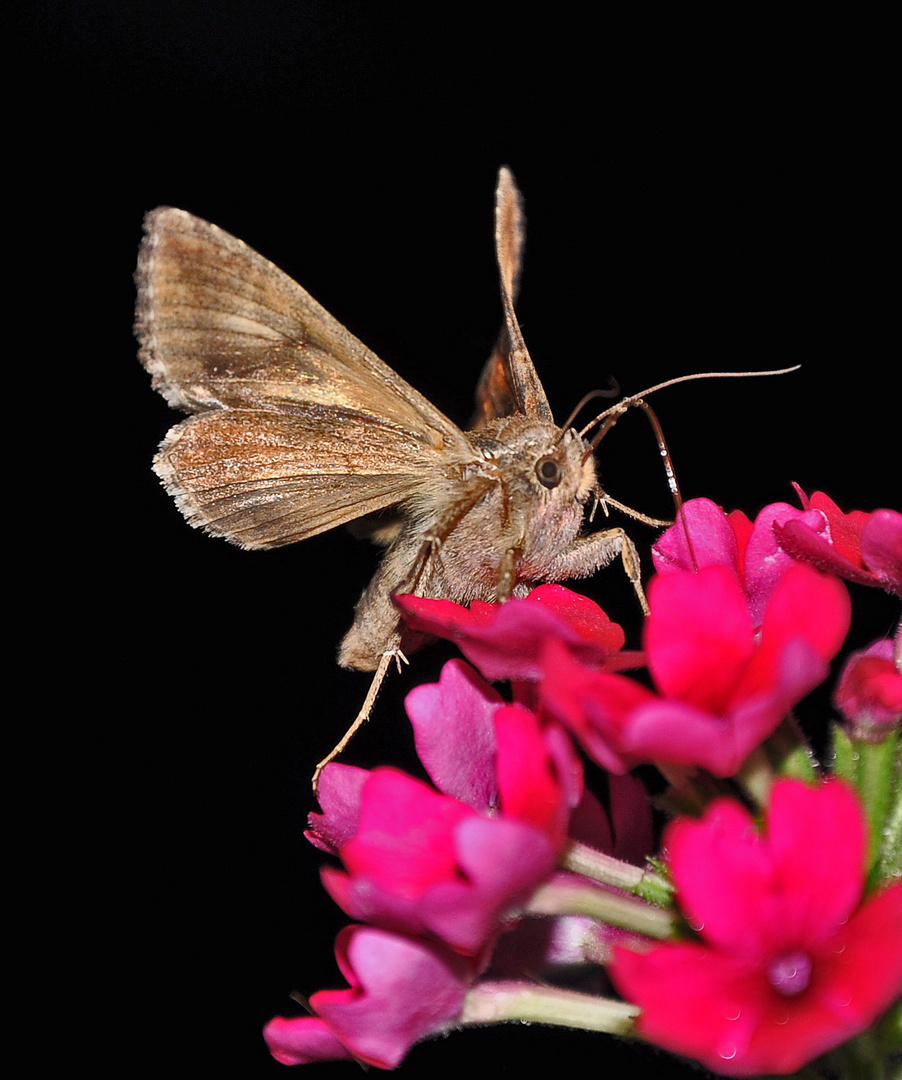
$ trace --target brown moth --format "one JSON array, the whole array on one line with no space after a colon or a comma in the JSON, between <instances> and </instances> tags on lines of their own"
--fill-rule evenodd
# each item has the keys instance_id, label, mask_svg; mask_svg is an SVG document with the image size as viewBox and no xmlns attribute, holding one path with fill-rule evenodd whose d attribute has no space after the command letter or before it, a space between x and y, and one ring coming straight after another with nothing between
<instances>
[{"instance_id":1,"label":"brown moth","mask_svg":"<svg viewBox=\"0 0 902 1080\"><path fill-rule=\"evenodd\" d=\"M598 485L591 445L576 430L556 426L514 313L524 236L523 204L510 171L501 169L496 190L495 241L504 313L503 333L479 380L473 430L463 431L379 359L278 268L236 238L185 211L163 207L148 214L138 263L136 328L141 360L170 404L193 414L170 430L159 448L153 467L190 524L246 548L270 548L292 543L347 523L388 550L356 607L353 624L339 646L340 665L377 673L354 728L367 716L391 657L417 649L424 638L402 624L391 597L400 591L457 601L500 601L527 594L537 583L588 576L620 554L644 608L635 546L619 527L583 536L584 511L590 498L612 503Z\"/></svg>"},{"instance_id":2,"label":"brown moth","mask_svg":"<svg viewBox=\"0 0 902 1080\"><path fill-rule=\"evenodd\" d=\"M160 208L147 215L137 271L138 296L136 322L141 359L169 404L195 414L171 429L160 446L153 468L190 523L247 549L286 545L362 517L358 531L388 548L378 570L357 605L353 624L340 646L339 663L371 672L387 654L417 648L419 636L402 625L390 595L405 591L464 603L526 595L537 582L587 576L622 552L631 577L638 583L638 561L631 543L620 528L581 536L586 502L600 493L591 448L575 431L557 427L513 313L525 229L521 200L511 172L501 169L497 185L495 240L505 318L502 335L479 380L475 428L465 433L362 344L284 273L236 238L180 209Z\"/></svg>"}]
</instances>

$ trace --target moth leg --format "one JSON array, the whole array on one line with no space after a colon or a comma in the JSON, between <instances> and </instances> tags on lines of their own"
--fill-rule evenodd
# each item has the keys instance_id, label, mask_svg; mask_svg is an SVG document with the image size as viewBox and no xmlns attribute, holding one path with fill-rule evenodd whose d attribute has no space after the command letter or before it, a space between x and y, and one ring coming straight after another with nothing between
<instances>
[{"instance_id":1,"label":"moth leg","mask_svg":"<svg viewBox=\"0 0 902 1080\"><path fill-rule=\"evenodd\" d=\"M518 567L523 551L522 546L508 549L505 554L498 568L497 575L497 594L499 602L505 602L511 598L516 581Z\"/></svg>"},{"instance_id":2,"label":"moth leg","mask_svg":"<svg viewBox=\"0 0 902 1080\"><path fill-rule=\"evenodd\" d=\"M494 485L492 480L472 484L464 496L452 502L434 522L424 535L417 554L409 572L398 586L393 589L393 593L417 593L417 589L424 575L438 556L441 547L452 532Z\"/></svg>"},{"instance_id":3,"label":"moth leg","mask_svg":"<svg viewBox=\"0 0 902 1080\"><path fill-rule=\"evenodd\" d=\"M571 547L560 555L547 569L546 575L549 580L561 580L569 578L584 577L607 565L619 554L625 571L632 584L643 613L648 616L649 609L641 581L639 556L635 545L623 529L614 528L577 539Z\"/></svg>"},{"instance_id":4,"label":"moth leg","mask_svg":"<svg viewBox=\"0 0 902 1080\"><path fill-rule=\"evenodd\" d=\"M389 648L382 655L374 673L370 686L360 710L351 725L336 745L324 759L317 764L312 779L313 794L317 792L319 777L325 766L334 760L342 753L358 730L368 719L383 681L393 660L397 662L400 671L400 662L402 658L407 661L398 648Z\"/></svg>"},{"instance_id":5,"label":"moth leg","mask_svg":"<svg viewBox=\"0 0 902 1080\"><path fill-rule=\"evenodd\" d=\"M633 542L624 531L617 529L621 536L621 559L624 569L632 584L643 613L646 617L651 614L641 581L640 562L637 550Z\"/></svg>"},{"instance_id":6,"label":"moth leg","mask_svg":"<svg viewBox=\"0 0 902 1080\"><path fill-rule=\"evenodd\" d=\"M424 575L431 566L442 543L443 537L435 531L425 535L409 571L401 582L393 592L404 594L410 593L417 594L417 588Z\"/></svg>"}]
</instances>

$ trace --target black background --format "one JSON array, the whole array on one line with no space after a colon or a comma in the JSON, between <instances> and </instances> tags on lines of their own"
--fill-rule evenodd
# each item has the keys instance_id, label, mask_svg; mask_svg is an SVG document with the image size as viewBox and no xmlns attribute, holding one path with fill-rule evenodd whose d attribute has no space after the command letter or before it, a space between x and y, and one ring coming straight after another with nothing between
<instances>
[{"instance_id":1,"label":"black background","mask_svg":"<svg viewBox=\"0 0 902 1080\"><path fill-rule=\"evenodd\" d=\"M333 655L377 554L341 530L276 553L245 553L188 528L149 470L155 446L175 419L134 357L132 276L143 213L160 203L181 206L230 230L285 269L374 350L456 421L467 423L476 378L501 322L492 246L493 185L499 164L511 166L525 195L529 228L519 312L526 340L558 418L612 374L629 393L680 373L804 365L784 378L692 383L655 397L686 498L701 495L753 514L768 501L793 498L789 481L826 490L846 509L900 504L893 469L898 386L890 328L890 123L879 63L868 50L877 28L659 21L648 11L632 20L492 7L491 15L390 4L261 3L30 4L17 10L24 47L12 58L20 86L9 118L24 205L37 192L39 209L26 218L41 314L54 332L31 395L63 405L54 477L68 513L56 536L40 649L54 673L76 659L64 690L75 721L58 741L77 756L71 858L76 932L60 946L41 1008L53 1017L78 985L89 985L91 1067L94 1072L280 1076L258 1033L268 1017L293 1008L286 993L340 985L330 943L345 919L320 892L317 855L299 835L312 804L308 775L358 708L368 677L338 669ZM460 1033L416 1048L402 1068L408 1077L482 1065L505 1076L579 1060L617 1077L652 1062L657 1075L697 1075L604 1037L521 1027ZM639 416L624 419L597 455L608 491L636 507L666 516L669 502L651 433ZM347 761L411 763L402 696L413 683L435 678L445 653L437 646L391 680ZM616 566L581 585L638 639L634 602ZM889 631L894 610L882 596L856 591L873 618L861 641ZM311 1067L315 1075L356 1076L349 1064ZM641 551L654 534L634 528Z\"/></svg>"}]
</instances>

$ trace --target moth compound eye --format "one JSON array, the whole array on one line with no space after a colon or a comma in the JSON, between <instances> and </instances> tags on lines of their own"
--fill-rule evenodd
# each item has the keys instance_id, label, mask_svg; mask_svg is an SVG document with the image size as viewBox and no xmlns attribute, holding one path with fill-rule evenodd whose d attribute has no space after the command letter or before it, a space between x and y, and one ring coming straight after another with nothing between
<instances>
[{"instance_id":1,"label":"moth compound eye","mask_svg":"<svg viewBox=\"0 0 902 1080\"><path fill-rule=\"evenodd\" d=\"M553 456L545 456L537 461L535 468L536 474L540 483L547 488L552 489L559 485L563 477L562 469L558 461Z\"/></svg>"}]
</instances>

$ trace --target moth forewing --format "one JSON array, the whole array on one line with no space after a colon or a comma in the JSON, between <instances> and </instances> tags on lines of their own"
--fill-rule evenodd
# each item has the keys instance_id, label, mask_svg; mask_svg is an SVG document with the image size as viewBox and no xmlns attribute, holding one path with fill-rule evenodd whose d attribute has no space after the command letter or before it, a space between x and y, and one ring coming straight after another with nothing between
<instances>
[{"instance_id":1,"label":"moth forewing","mask_svg":"<svg viewBox=\"0 0 902 1080\"><path fill-rule=\"evenodd\" d=\"M502 330L494 350L484 367L477 386L476 405L472 426L477 428L494 419L515 414L534 416L553 424L553 417L543 388L525 345L514 311L519 285L525 236L525 220L521 196L510 171L504 167L499 171L495 202L495 246L504 316Z\"/></svg>"},{"instance_id":2,"label":"moth forewing","mask_svg":"<svg viewBox=\"0 0 902 1080\"><path fill-rule=\"evenodd\" d=\"M136 277L138 288L136 327L142 361L154 377L154 385L175 406L194 413L214 408L252 407L275 411L301 404L353 410L398 425L436 447L466 444L460 429L357 339L291 278L236 237L184 211L165 207L146 215Z\"/></svg>"},{"instance_id":3,"label":"moth forewing","mask_svg":"<svg viewBox=\"0 0 902 1080\"><path fill-rule=\"evenodd\" d=\"M418 488L432 481L444 462L472 455L466 438L454 424L365 347L283 272L236 238L184 211L163 207L147 215L138 268L137 332L141 358L169 403L198 414L172 429L162 444L154 467L190 523L245 547L270 547L294 542L383 507L404 502Z\"/></svg>"}]
</instances>

